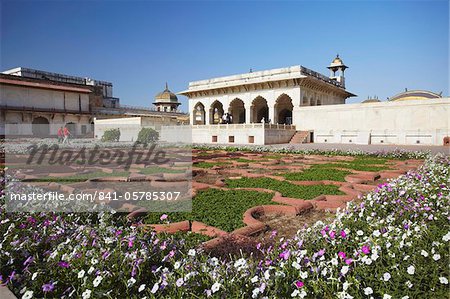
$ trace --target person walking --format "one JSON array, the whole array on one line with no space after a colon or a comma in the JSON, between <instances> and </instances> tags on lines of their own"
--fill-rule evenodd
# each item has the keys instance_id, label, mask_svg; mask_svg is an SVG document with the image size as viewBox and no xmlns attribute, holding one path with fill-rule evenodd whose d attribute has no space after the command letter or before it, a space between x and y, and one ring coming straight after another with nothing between
<instances>
[{"instance_id":1,"label":"person walking","mask_svg":"<svg viewBox=\"0 0 450 299\"><path fill-rule=\"evenodd\" d=\"M62 142L64 137L63 132L63 128L62 126L58 129L57 133L58 143L61 143Z\"/></svg>"},{"instance_id":2,"label":"person walking","mask_svg":"<svg viewBox=\"0 0 450 299\"><path fill-rule=\"evenodd\" d=\"M63 132L64 137L63 144L68 144L70 143L69 138L71 134L71 133L67 127L68 126L65 126Z\"/></svg>"}]
</instances>

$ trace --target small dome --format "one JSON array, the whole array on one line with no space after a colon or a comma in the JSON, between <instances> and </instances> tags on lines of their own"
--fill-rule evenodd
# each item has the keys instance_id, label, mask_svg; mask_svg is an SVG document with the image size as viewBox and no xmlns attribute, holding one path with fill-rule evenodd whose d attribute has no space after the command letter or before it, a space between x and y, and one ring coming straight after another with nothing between
<instances>
[{"instance_id":1,"label":"small dome","mask_svg":"<svg viewBox=\"0 0 450 299\"><path fill-rule=\"evenodd\" d=\"M168 89L168 86L166 82L166 86L165 90L159 93L155 96L155 102L173 102L177 103L178 101L178 100L177 96Z\"/></svg>"},{"instance_id":2,"label":"small dome","mask_svg":"<svg viewBox=\"0 0 450 299\"><path fill-rule=\"evenodd\" d=\"M391 98L390 97L390 101L395 101L414 100L424 100L441 98L443 96L440 94L425 90L405 90L405 91L396 95Z\"/></svg>"},{"instance_id":3,"label":"small dome","mask_svg":"<svg viewBox=\"0 0 450 299\"><path fill-rule=\"evenodd\" d=\"M336 59L335 57L331 64L343 64L343 62L341 58L340 59L339 54L337 54Z\"/></svg>"}]
</instances>

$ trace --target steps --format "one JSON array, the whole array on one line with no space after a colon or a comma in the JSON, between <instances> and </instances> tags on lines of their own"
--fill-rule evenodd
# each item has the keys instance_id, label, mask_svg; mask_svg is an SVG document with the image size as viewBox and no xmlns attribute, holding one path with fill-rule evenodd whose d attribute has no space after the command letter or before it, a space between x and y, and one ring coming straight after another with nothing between
<instances>
[{"instance_id":1,"label":"steps","mask_svg":"<svg viewBox=\"0 0 450 299\"><path fill-rule=\"evenodd\" d=\"M289 144L294 144L307 143L308 138L309 134L309 131L296 131L296 132L293 136L289 142Z\"/></svg>"}]
</instances>

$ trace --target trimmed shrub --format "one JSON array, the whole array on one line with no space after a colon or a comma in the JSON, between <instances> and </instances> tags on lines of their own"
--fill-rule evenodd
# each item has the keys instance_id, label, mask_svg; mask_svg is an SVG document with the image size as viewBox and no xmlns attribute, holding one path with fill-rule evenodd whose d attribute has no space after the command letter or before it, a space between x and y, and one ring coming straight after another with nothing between
<instances>
[{"instance_id":1,"label":"trimmed shrub","mask_svg":"<svg viewBox=\"0 0 450 299\"><path fill-rule=\"evenodd\" d=\"M138 136L137 141L144 144L153 143L159 140L159 133L155 130L151 128L142 128L139 133Z\"/></svg>"},{"instance_id":2,"label":"trimmed shrub","mask_svg":"<svg viewBox=\"0 0 450 299\"><path fill-rule=\"evenodd\" d=\"M111 129L105 130L101 140L105 142L115 142L119 141L121 133L119 128L115 129Z\"/></svg>"}]
</instances>

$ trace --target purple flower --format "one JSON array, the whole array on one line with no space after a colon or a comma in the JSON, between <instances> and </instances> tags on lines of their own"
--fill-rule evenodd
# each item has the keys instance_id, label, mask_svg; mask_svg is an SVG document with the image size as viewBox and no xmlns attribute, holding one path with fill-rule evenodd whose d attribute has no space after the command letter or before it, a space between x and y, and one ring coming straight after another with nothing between
<instances>
[{"instance_id":1,"label":"purple flower","mask_svg":"<svg viewBox=\"0 0 450 299\"><path fill-rule=\"evenodd\" d=\"M58 266L65 268L69 268L70 266L70 264L68 262L64 261L60 261L59 263L58 261Z\"/></svg>"},{"instance_id":2,"label":"purple flower","mask_svg":"<svg viewBox=\"0 0 450 299\"><path fill-rule=\"evenodd\" d=\"M370 251L370 247L366 245L363 245L361 249L364 254L368 254Z\"/></svg>"},{"instance_id":3,"label":"purple flower","mask_svg":"<svg viewBox=\"0 0 450 299\"><path fill-rule=\"evenodd\" d=\"M347 235L345 231L343 229L340 233L340 234L342 238L346 238Z\"/></svg>"},{"instance_id":4,"label":"purple flower","mask_svg":"<svg viewBox=\"0 0 450 299\"><path fill-rule=\"evenodd\" d=\"M161 214L160 220L162 221L167 219L168 217L168 215L167 214L163 214L162 216Z\"/></svg>"},{"instance_id":5,"label":"purple flower","mask_svg":"<svg viewBox=\"0 0 450 299\"><path fill-rule=\"evenodd\" d=\"M349 265L354 261L350 258L346 259L345 258L345 262L348 266Z\"/></svg>"},{"instance_id":6,"label":"purple flower","mask_svg":"<svg viewBox=\"0 0 450 299\"><path fill-rule=\"evenodd\" d=\"M340 251L338 254L339 257L343 259L345 259L346 255L345 252Z\"/></svg>"},{"instance_id":7,"label":"purple flower","mask_svg":"<svg viewBox=\"0 0 450 299\"><path fill-rule=\"evenodd\" d=\"M288 259L290 255L290 251L289 250L285 250L287 251L282 251L284 252L280 253L279 257L285 259L283 260L287 260Z\"/></svg>"},{"instance_id":8,"label":"purple flower","mask_svg":"<svg viewBox=\"0 0 450 299\"><path fill-rule=\"evenodd\" d=\"M320 251L319 249L318 256L323 256L325 253L325 249L321 249Z\"/></svg>"},{"instance_id":9,"label":"purple flower","mask_svg":"<svg viewBox=\"0 0 450 299\"><path fill-rule=\"evenodd\" d=\"M47 283L49 284L44 284L42 287L43 291L46 292L50 292L54 290L54 284L52 283Z\"/></svg>"}]
</instances>

